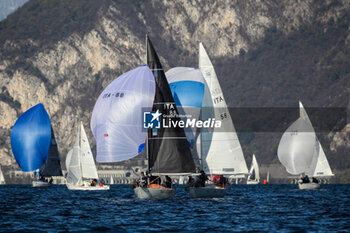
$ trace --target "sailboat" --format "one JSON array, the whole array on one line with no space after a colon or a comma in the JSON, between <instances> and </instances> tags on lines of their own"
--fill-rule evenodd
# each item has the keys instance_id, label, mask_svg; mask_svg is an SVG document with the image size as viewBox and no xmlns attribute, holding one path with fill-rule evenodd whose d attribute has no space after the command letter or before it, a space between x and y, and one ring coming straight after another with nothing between
<instances>
[{"instance_id":1,"label":"sailboat","mask_svg":"<svg viewBox=\"0 0 350 233\"><path fill-rule=\"evenodd\" d=\"M269 179L270 175L269 170L267 173L267 176L263 183L265 185L269 183Z\"/></svg>"},{"instance_id":2,"label":"sailboat","mask_svg":"<svg viewBox=\"0 0 350 233\"><path fill-rule=\"evenodd\" d=\"M50 186L51 182L45 181L45 177L56 176L62 175L58 153L49 117L43 105L39 103L22 114L16 121L11 133L11 147L16 160L23 172L32 172L40 169L41 173L41 180L37 181L33 181L33 187L37 187Z\"/></svg>"},{"instance_id":3,"label":"sailboat","mask_svg":"<svg viewBox=\"0 0 350 233\"><path fill-rule=\"evenodd\" d=\"M213 66L207 53L204 48L201 42L199 45L199 67L206 82L202 109L205 109L201 113L202 119L207 119L213 114L214 118L221 121L221 129L207 130L208 131L202 130L200 138L201 169L207 174L211 174L212 176L219 175L233 177L243 177L249 172L244 158L242 149L229 112L218 80ZM229 182L225 185L221 186L213 184L209 184L204 187L189 187L188 189L191 197L224 197L230 186Z\"/></svg>"},{"instance_id":4,"label":"sailboat","mask_svg":"<svg viewBox=\"0 0 350 233\"><path fill-rule=\"evenodd\" d=\"M249 173L247 180L247 184L259 184L260 180L260 178L259 167L256 159L255 154L253 154L251 167Z\"/></svg>"},{"instance_id":5,"label":"sailboat","mask_svg":"<svg viewBox=\"0 0 350 233\"><path fill-rule=\"evenodd\" d=\"M148 129L147 142L148 172L151 176L172 175L178 176L195 173L195 165L184 130L184 129L178 126L165 128L161 123L159 128ZM168 123L180 121L179 113L173 97L163 69L157 54L148 36L146 36L147 58L147 63L154 76L156 84L156 93L154 97L154 101L152 111L161 115L164 122ZM166 199L172 198L175 194L175 189L171 187L166 188L158 184L151 184L152 180L146 187L136 187L134 191L137 198L143 198Z\"/></svg>"},{"instance_id":6,"label":"sailboat","mask_svg":"<svg viewBox=\"0 0 350 233\"><path fill-rule=\"evenodd\" d=\"M289 174L294 175L303 175L307 176L310 182L306 182L298 181L298 185L299 189L320 189L320 184L316 178L322 178L334 176L332 172L325 154L319 141L309 118L301 102L299 100L299 108L300 116L286 131L282 136L278 148L278 158Z\"/></svg>"},{"instance_id":7,"label":"sailboat","mask_svg":"<svg viewBox=\"0 0 350 233\"><path fill-rule=\"evenodd\" d=\"M83 126L82 122L80 122L80 133L78 129L75 143L72 149L68 153L66 159L66 166L67 170L66 185L69 190L109 190L110 187L108 185L98 184L98 176L97 171L93 157L88 139Z\"/></svg>"},{"instance_id":8,"label":"sailboat","mask_svg":"<svg viewBox=\"0 0 350 233\"><path fill-rule=\"evenodd\" d=\"M52 177L55 176L62 176L62 173L60 161L59 154L56 141L55 138L53 129L51 127L51 137L50 146L49 150L48 157L45 163L39 170L39 179L33 181L32 184L33 187L37 187L50 186L52 182Z\"/></svg>"},{"instance_id":9,"label":"sailboat","mask_svg":"<svg viewBox=\"0 0 350 233\"><path fill-rule=\"evenodd\" d=\"M2 185L6 184L4 176L0 165L0 185Z\"/></svg>"}]
</instances>

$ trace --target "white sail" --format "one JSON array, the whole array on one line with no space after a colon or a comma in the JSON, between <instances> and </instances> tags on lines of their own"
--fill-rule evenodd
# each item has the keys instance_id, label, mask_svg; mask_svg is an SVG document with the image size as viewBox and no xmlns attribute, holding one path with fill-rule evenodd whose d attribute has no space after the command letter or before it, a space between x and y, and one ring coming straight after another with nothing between
<instances>
[{"instance_id":1,"label":"white sail","mask_svg":"<svg viewBox=\"0 0 350 233\"><path fill-rule=\"evenodd\" d=\"M142 113L147 110L151 110L155 94L155 82L154 77L150 69L146 66L142 66L125 73L117 78L105 88L98 98L94 107L91 120L91 131L97 142L97 155L96 160L100 162L116 162L129 159L137 155L143 150L146 138L146 130L143 130L143 122Z\"/></svg>"},{"instance_id":2,"label":"white sail","mask_svg":"<svg viewBox=\"0 0 350 233\"><path fill-rule=\"evenodd\" d=\"M266 179L267 183L269 183L270 174L268 170L267 174L267 178Z\"/></svg>"},{"instance_id":3,"label":"white sail","mask_svg":"<svg viewBox=\"0 0 350 233\"><path fill-rule=\"evenodd\" d=\"M334 174L332 172L325 154L320 143L318 139L316 137L317 142L316 147L318 147L318 157L317 161L316 166L313 172L313 177L327 177L334 176Z\"/></svg>"},{"instance_id":4,"label":"white sail","mask_svg":"<svg viewBox=\"0 0 350 233\"><path fill-rule=\"evenodd\" d=\"M80 141L81 149L80 159L82 172L82 177L85 178L90 179L88 178L94 179L98 179L98 176L96 167L88 139L82 123L81 121L81 137Z\"/></svg>"},{"instance_id":5,"label":"white sail","mask_svg":"<svg viewBox=\"0 0 350 233\"><path fill-rule=\"evenodd\" d=\"M0 165L0 167L0 184L5 184L5 180L2 170Z\"/></svg>"},{"instance_id":6,"label":"white sail","mask_svg":"<svg viewBox=\"0 0 350 233\"><path fill-rule=\"evenodd\" d=\"M259 167L256 159L255 154L253 154L251 167L249 173L248 180L255 180L259 181L260 179Z\"/></svg>"},{"instance_id":7,"label":"white sail","mask_svg":"<svg viewBox=\"0 0 350 233\"><path fill-rule=\"evenodd\" d=\"M313 128L310 120L301 102L299 102L299 109L300 115L299 119L290 126L283 135L279 144L278 151L278 157L280 161L286 168L287 172L293 175L296 175L304 173L307 175L312 176L324 177L333 175L324 152Z\"/></svg>"},{"instance_id":8,"label":"white sail","mask_svg":"<svg viewBox=\"0 0 350 233\"><path fill-rule=\"evenodd\" d=\"M286 131L282 136L278 148L278 157L280 161L285 167L288 173L294 175L298 175L312 169L310 167L312 163L314 151L315 134L312 131L312 127L304 118L300 118L292 124Z\"/></svg>"},{"instance_id":9,"label":"white sail","mask_svg":"<svg viewBox=\"0 0 350 233\"><path fill-rule=\"evenodd\" d=\"M67 176L66 179L68 184L74 185L78 185L82 184L82 177L80 159L80 148L79 144L80 138L79 132L78 130L75 143L73 149L68 152L66 159L67 172Z\"/></svg>"},{"instance_id":10,"label":"white sail","mask_svg":"<svg viewBox=\"0 0 350 233\"><path fill-rule=\"evenodd\" d=\"M216 120L221 120L222 124L221 127L226 130L219 129L212 132L202 133L202 161L204 170L212 174L248 174L248 169L244 158L242 149L229 112L218 80L213 66L201 42L200 44L199 55L199 67L204 77L210 92Z\"/></svg>"}]
</instances>

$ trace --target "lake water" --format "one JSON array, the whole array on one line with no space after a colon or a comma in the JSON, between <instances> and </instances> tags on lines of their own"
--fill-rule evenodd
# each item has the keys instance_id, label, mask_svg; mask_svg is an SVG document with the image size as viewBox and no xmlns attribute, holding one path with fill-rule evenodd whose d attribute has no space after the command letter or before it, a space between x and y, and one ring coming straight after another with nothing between
<instances>
[{"instance_id":1,"label":"lake water","mask_svg":"<svg viewBox=\"0 0 350 233\"><path fill-rule=\"evenodd\" d=\"M1 185L0 190L0 232L7 232L19 231L32 232L101 231L120 232L163 232L167 231L178 232L317 232L350 232L350 185L324 185L321 190L309 191L298 190L296 185L233 185L225 198L215 199L191 199L181 186L177 186L177 192L175 199L158 201L152 200L136 200L130 185L112 185L110 191L69 191L65 186L59 185L43 188L33 188L29 185Z\"/></svg>"}]
</instances>

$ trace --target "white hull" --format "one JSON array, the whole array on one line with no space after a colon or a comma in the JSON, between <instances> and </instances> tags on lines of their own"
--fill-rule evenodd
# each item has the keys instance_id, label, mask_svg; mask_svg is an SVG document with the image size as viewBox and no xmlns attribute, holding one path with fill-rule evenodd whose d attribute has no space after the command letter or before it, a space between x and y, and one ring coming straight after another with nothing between
<instances>
[{"instance_id":1,"label":"white hull","mask_svg":"<svg viewBox=\"0 0 350 233\"><path fill-rule=\"evenodd\" d=\"M221 198L225 196L227 191L230 187L230 185L226 185L225 187L219 187L215 185L208 185L204 187L189 187L188 190L191 198Z\"/></svg>"},{"instance_id":2,"label":"white hull","mask_svg":"<svg viewBox=\"0 0 350 233\"><path fill-rule=\"evenodd\" d=\"M32 186L35 187L47 187L52 185L48 182L39 180L36 180L32 182Z\"/></svg>"},{"instance_id":3,"label":"white hull","mask_svg":"<svg viewBox=\"0 0 350 233\"><path fill-rule=\"evenodd\" d=\"M156 188L136 187L134 190L134 191L136 198L141 199L155 199L160 200L167 199L171 199L174 197L175 193L175 189L161 188Z\"/></svg>"},{"instance_id":4,"label":"white hull","mask_svg":"<svg viewBox=\"0 0 350 233\"><path fill-rule=\"evenodd\" d=\"M248 185L253 184L254 185L259 184L259 181L255 180L247 180L247 184L250 184Z\"/></svg>"},{"instance_id":5,"label":"white hull","mask_svg":"<svg viewBox=\"0 0 350 233\"><path fill-rule=\"evenodd\" d=\"M68 189L71 190L85 190L89 191L90 189L90 191L103 190L109 190L110 188L110 186L108 185L99 186L99 185L94 186L86 185L87 184L81 185L76 185L66 184Z\"/></svg>"},{"instance_id":6,"label":"white hull","mask_svg":"<svg viewBox=\"0 0 350 233\"><path fill-rule=\"evenodd\" d=\"M321 185L319 183L315 183L311 182L309 183L298 183L298 186L300 190L311 190L320 189Z\"/></svg>"}]
</instances>

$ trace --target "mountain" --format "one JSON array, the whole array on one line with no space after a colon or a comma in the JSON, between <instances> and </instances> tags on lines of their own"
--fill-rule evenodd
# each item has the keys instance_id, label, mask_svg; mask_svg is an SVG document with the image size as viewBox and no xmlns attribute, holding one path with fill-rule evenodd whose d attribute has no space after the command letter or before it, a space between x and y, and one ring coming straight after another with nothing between
<instances>
[{"instance_id":1,"label":"mountain","mask_svg":"<svg viewBox=\"0 0 350 233\"><path fill-rule=\"evenodd\" d=\"M2 0L0 3L0 21L4 19L10 14L23 4L29 0Z\"/></svg>"},{"instance_id":2,"label":"mountain","mask_svg":"<svg viewBox=\"0 0 350 233\"><path fill-rule=\"evenodd\" d=\"M323 1L310 0L296 1L274 1L268 0L246 1L232 0L210 1L195 0L181 1L129 1L125 0L77 1L30 0L0 23L0 151L1 165L18 169L10 148L10 130L19 115L39 102L44 104L51 118L62 160L74 141L74 131L80 118L88 130L92 109L99 94L115 77L145 62L145 34L148 33L166 70L175 66L198 66L198 41L203 42L213 62L227 102L234 109L253 107L267 109L264 116L254 115L249 124L274 125L267 117L272 107L294 107L296 117L299 99L307 107L331 109L337 107L349 112L350 74L350 14L350 4L347 0ZM327 130L320 131L318 135L329 159L330 164L336 174L335 182L350 182L350 120L343 118ZM239 136L249 165L252 153L256 154L259 164L278 163L276 152L280 137L293 119L268 132L246 132L233 113L233 122L240 131ZM91 145L95 143L90 135Z\"/></svg>"}]
</instances>

